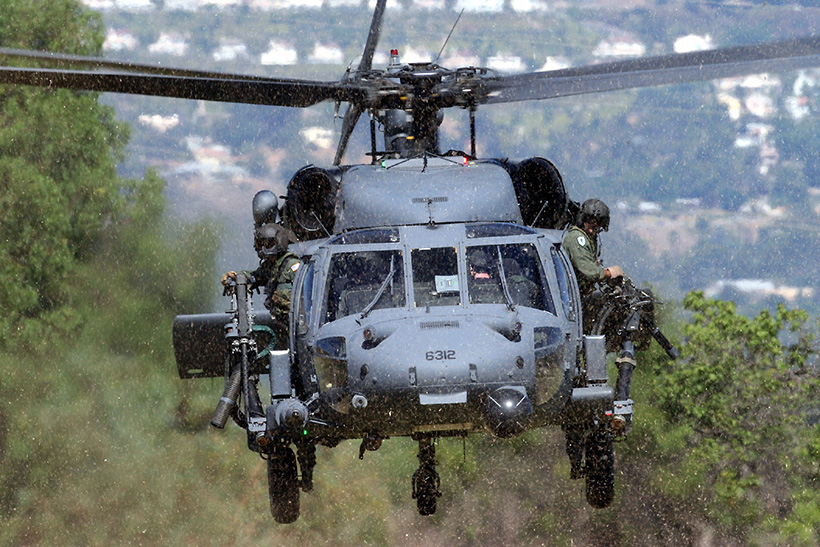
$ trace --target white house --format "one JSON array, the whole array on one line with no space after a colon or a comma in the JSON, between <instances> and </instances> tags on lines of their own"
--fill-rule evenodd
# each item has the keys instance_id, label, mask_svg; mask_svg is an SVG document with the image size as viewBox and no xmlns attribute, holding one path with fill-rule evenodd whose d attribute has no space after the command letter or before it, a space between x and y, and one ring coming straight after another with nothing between
<instances>
[{"instance_id":1,"label":"white house","mask_svg":"<svg viewBox=\"0 0 820 547\"><path fill-rule=\"evenodd\" d=\"M81 0L81 3L85 6L91 9L100 10L106 10L114 8L114 0Z\"/></svg>"},{"instance_id":2,"label":"white house","mask_svg":"<svg viewBox=\"0 0 820 547\"><path fill-rule=\"evenodd\" d=\"M291 46L287 44L271 40L269 43L269 49L260 55L260 63L263 65L292 65L296 64L298 60L297 51Z\"/></svg>"},{"instance_id":3,"label":"white house","mask_svg":"<svg viewBox=\"0 0 820 547\"><path fill-rule=\"evenodd\" d=\"M776 107L771 97L759 92L749 93L744 102L747 111L753 115L760 118L768 118L772 116L776 113Z\"/></svg>"},{"instance_id":4,"label":"white house","mask_svg":"<svg viewBox=\"0 0 820 547\"><path fill-rule=\"evenodd\" d=\"M125 50L132 51L138 46L138 39L126 30L120 29L109 28L106 33L106 37L102 48L106 51L120 51Z\"/></svg>"},{"instance_id":5,"label":"white house","mask_svg":"<svg viewBox=\"0 0 820 547\"><path fill-rule=\"evenodd\" d=\"M401 9L402 7L398 0L387 0L386 7L385 9L392 10ZM368 6L372 13L375 8L376 4L376 0L368 0Z\"/></svg>"},{"instance_id":6,"label":"white house","mask_svg":"<svg viewBox=\"0 0 820 547\"><path fill-rule=\"evenodd\" d=\"M413 10L425 10L429 11L440 10L445 8L445 0L413 0L412 5Z\"/></svg>"},{"instance_id":7,"label":"white house","mask_svg":"<svg viewBox=\"0 0 820 547\"><path fill-rule=\"evenodd\" d=\"M211 6L219 8L235 7L241 5L242 0L200 0L201 6Z\"/></svg>"},{"instance_id":8,"label":"white house","mask_svg":"<svg viewBox=\"0 0 820 547\"><path fill-rule=\"evenodd\" d=\"M319 149L331 149L333 146L333 131L328 128L316 126L312 126L301 129L299 133L305 143Z\"/></svg>"},{"instance_id":9,"label":"white house","mask_svg":"<svg viewBox=\"0 0 820 547\"><path fill-rule=\"evenodd\" d=\"M547 56L545 62L537 71L541 72L548 71L559 70L572 67L572 63L565 57L557 57Z\"/></svg>"},{"instance_id":10,"label":"white house","mask_svg":"<svg viewBox=\"0 0 820 547\"><path fill-rule=\"evenodd\" d=\"M540 12L544 12L549 9L547 3L541 0L510 0L510 6L512 10L518 13Z\"/></svg>"},{"instance_id":11,"label":"white house","mask_svg":"<svg viewBox=\"0 0 820 547\"><path fill-rule=\"evenodd\" d=\"M201 0L164 0L163 9L166 10L187 11L192 12L196 11L200 6Z\"/></svg>"},{"instance_id":12,"label":"white house","mask_svg":"<svg viewBox=\"0 0 820 547\"><path fill-rule=\"evenodd\" d=\"M161 133L164 133L175 127L179 124L179 118L177 114L174 114L170 116L163 116L159 114L147 115L149 114L141 114L138 118L138 122L142 125L149 127Z\"/></svg>"},{"instance_id":13,"label":"white house","mask_svg":"<svg viewBox=\"0 0 820 547\"><path fill-rule=\"evenodd\" d=\"M713 298L720 295L723 291L730 288L743 293L751 295L757 299L761 299L767 296L774 295L779 296L788 301L792 301L799 297L804 297L808 298L814 295L813 287L799 287L779 285L775 285L771 280L761 279L734 279L732 280L722 280L716 281L704 290L704 294L709 298Z\"/></svg>"},{"instance_id":14,"label":"white house","mask_svg":"<svg viewBox=\"0 0 820 547\"><path fill-rule=\"evenodd\" d=\"M596 57L639 57L645 55L646 49L645 45L641 42L637 40L629 38L622 38L618 39L601 41L592 52L592 55Z\"/></svg>"},{"instance_id":15,"label":"white house","mask_svg":"<svg viewBox=\"0 0 820 547\"><path fill-rule=\"evenodd\" d=\"M486 67L500 72L507 73L522 73L526 71L528 67L523 62L521 58L517 56L501 53L487 58Z\"/></svg>"},{"instance_id":16,"label":"white house","mask_svg":"<svg viewBox=\"0 0 820 547\"><path fill-rule=\"evenodd\" d=\"M135 12L144 12L156 9L156 5L149 0L116 0L116 7L124 11Z\"/></svg>"},{"instance_id":17,"label":"white house","mask_svg":"<svg viewBox=\"0 0 820 547\"><path fill-rule=\"evenodd\" d=\"M343 51L337 45L315 42L313 51L308 55L308 62L312 64L326 64L339 65L343 64L344 58Z\"/></svg>"},{"instance_id":18,"label":"white house","mask_svg":"<svg viewBox=\"0 0 820 547\"><path fill-rule=\"evenodd\" d=\"M673 50L677 53L684 53L696 51L713 50L715 46L711 36L707 34L702 36L693 34L689 34L676 39L673 44Z\"/></svg>"},{"instance_id":19,"label":"white house","mask_svg":"<svg viewBox=\"0 0 820 547\"><path fill-rule=\"evenodd\" d=\"M454 7L454 10L460 12L462 9L467 12L478 12L493 13L502 12L504 5L504 0L456 0Z\"/></svg>"},{"instance_id":20,"label":"white house","mask_svg":"<svg viewBox=\"0 0 820 547\"><path fill-rule=\"evenodd\" d=\"M753 74L742 77L739 86L746 89L772 89L780 87L782 83L779 77L765 73Z\"/></svg>"},{"instance_id":21,"label":"white house","mask_svg":"<svg viewBox=\"0 0 820 547\"><path fill-rule=\"evenodd\" d=\"M275 3L276 9L292 9L296 8L309 9L318 9L322 7L323 0L279 0Z\"/></svg>"},{"instance_id":22,"label":"white house","mask_svg":"<svg viewBox=\"0 0 820 547\"><path fill-rule=\"evenodd\" d=\"M427 63L432 62L434 55L431 51L423 47L415 48L408 46L406 46L399 50L401 62L404 63Z\"/></svg>"},{"instance_id":23,"label":"white house","mask_svg":"<svg viewBox=\"0 0 820 547\"><path fill-rule=\"evenodd\" d=\"M727 92L719 92L717 96L719 103L725 105L727 108L728 114L731 120L738 120L742 113L742 103L737 97Z\"/></svg>"},{"instance_id":24,"label":"white house","mask_svg":"<svg viewBox=\"0 0 820 547\"><path fill-rule=\"evenodd\" d=\"M164 54L176 56L184 56L187 52L189 46L187 40L181 35L177 33L162 33L156 42L148 46L149 52L153 54Z\"/></svg>"},{"instance_id":25,"label":"white house","mask_svg":"<svg viewBox=\"0 0 820 547\"><path fill-rule=\"evenodd\" d=\"M212 52L212 57L216 62L229 61L233 61L242 58L248 58L249 55L247 45L236 39L220 39L220 45Z\"/></svg>"},{"instance_id":26,"label":"white house","mask_svg":"<svg viewBox=\"0 0 820 547\"><path fill-rule=\"evenodd\" d=\"M819 85L818 78L814 76L820 76L820 71L813 71L811 72L803 70L798 73L798 75L793 86L793 92L795 96L803 96L806 92L806 88L812 88Z\"/></svg>"},{"instance_id":27,"label":"white house","mask_svg":"<svg viewBox=\"0 0 820 547\"><path fill-rule=\"evenodd\" d=\"M789 96L784 100L784 105L790 116L794 119L801 119L811 114L810 102L807 96Z\"/></svg>"},{"instance_id":28,"label":"white house","mask_svg":"<svg viewBox=\"0 0 820 547\"><path fill-rule=\"evenodd\" d=\"M739 135L735 142L735 146L739 148L744 148L753 146L758 147L762 146L766 141L774 129L772 125L761 123L746 123L745 134Z\"/></svg>"},{"instance_id":29,"label":"white house","mask_svg":"<svg viewBox=\"0 0 820 547\"><path fill-rule=\"evenodd\" d=\"M475 67L481 66L481 59L477 56L465 51L458 51L443 59L441 65L449 68L468 67L472 66Z\"/></svg>"}]
</instances>

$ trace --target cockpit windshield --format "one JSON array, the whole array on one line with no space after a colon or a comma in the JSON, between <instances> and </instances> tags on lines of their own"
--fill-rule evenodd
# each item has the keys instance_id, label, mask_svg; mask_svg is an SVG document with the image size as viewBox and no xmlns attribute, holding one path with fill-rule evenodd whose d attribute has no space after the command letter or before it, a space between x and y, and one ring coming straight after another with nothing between
<instances>
[{"instance_id":1,"label":"cockpit windshield","mask_svg":"<svg viewBox=\"0 0 820 547\"><path fill-rule=\"evenodd\" d=\"M468 291L470 304L502 303L511 306L524 306L555 313L555 307L548 289L535 246L529 242L519 244L507 244L474 246L466 248L466 260L468 271Z\"/></svg>"},{"instance_id":2,"label":"cockpit windshield","mask_svg":"<svg viewBox=\"0 0 820 547\"><path fill-rule=\"evenodd\" d=\"M403 256L401 250L384 250L382 251L364 251L337 253L332 256L328 278L326 318L328 322L357 313L365 315L376 309L405 307Z\"/></svg>"},{"instance_id":3,"label":"cockpit windshield","mask_svg":"<svg viewBox=\"0 0 820 547\"><path fill-rule=\"evenodd\" d=\"M398 249L336 252L331 255L324 298L322 323L332 322L351 315L366 317L375 310L407 307L405 283L412 280L411 307L424 308L470 304L502 304L511 309L522 306L556 314L556 309L535 243L499 243L463 247L453 246L409 249L409 263L412 273L405 277L404 264L404 250Z\"/></svg>"},{"instance_id":4,"label":"cockpit windshield","mask_svg":"<svg viewBox=\"0 0 820 547\"><path fill-rule=\"evenodd\" d=\"M413 277L413 283L414 303L416 307L460 305L460 296L458 278L458 268L457 251L455 247L442 247L440 248L426 248L412 249L411 254Z\"/></svg>"}]
</instances>

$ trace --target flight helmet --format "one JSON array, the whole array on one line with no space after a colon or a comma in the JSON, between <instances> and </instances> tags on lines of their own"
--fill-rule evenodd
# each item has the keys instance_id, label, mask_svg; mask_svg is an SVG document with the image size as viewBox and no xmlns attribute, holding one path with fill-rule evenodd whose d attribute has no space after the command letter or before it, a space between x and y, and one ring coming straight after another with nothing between
<instances>
[{"instance_id":1,"label":"flight helmet","mask_svg":"<svg viewBox=\"0 0 820 547\"><path fill-rule=\"evenodd\" d=\"M290 240L287 229L282 226L271 223L267 223L256 227L254 231L254 247L260 259L270 258L279 255L287 250Z\"/></svg>"},{"instance_id":2,"label":"flight helmet","mask_svg":"<svg viewBox=\"0 0 820 547\"><path fill-rule=\"evenodd\" d=\"M252 208L254 222L256 226L275 222L279 220L278 200L275 194L269 190L262 190L253 197Z\"/></svg>"},{"instance_id":3,"label":"flight helmet","mask_svg":"<svg viewBox=\"0 0 820 547\"><path fill-rule=\"evenodd\" d=\"M595 222L603 231L608 231L610 220L610 211L608 207L602 200L592 198L585 201L581 206L579 219L582 226L586 222Z\"/></svg>"}]
</instances>

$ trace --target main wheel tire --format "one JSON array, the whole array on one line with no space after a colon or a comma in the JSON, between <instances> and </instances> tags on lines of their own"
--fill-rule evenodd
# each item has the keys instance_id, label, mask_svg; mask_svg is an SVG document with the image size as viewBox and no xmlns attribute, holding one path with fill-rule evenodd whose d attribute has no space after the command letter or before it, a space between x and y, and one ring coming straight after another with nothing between
<instances>
[{"instance_id":1,"label":"main wheel tire","mask_svg":"<svg viewBox=\"0 0 820 547\"><path fill-rule=\"evenodd\" d=\"M596 508L604 508L609 506L614 498L614 443L612 433L599 428L588 435L586 442L585 471L586 481L586 497L589 504Z\"/></svg>"},{"instance_id":2,"label":"main wheel tire","mask_svg":"<svg viewBox=\"0 0 820 547\"><path fill-rule=\"evenodd\" d=\"M433 473L428 472L424 470L420 470L417 480L416 487L416 494L417 508L420 515L425 516L433 515L436 511L437 507L438 487L438 483L437 476Z\"/></svg>"},{"instance_id":3,"label":"main wheel tire","mask_svg":"<svg viewBox=\"0 0 820 547\"><path fill-rule=\"evenodd\" d=\"M275 450L267 461L269 494L271 514L277 523L288 524L296 521L300 513L300 485L298 477L296 457L290 447L280 447Z\"/></svg>"}]
</instances>

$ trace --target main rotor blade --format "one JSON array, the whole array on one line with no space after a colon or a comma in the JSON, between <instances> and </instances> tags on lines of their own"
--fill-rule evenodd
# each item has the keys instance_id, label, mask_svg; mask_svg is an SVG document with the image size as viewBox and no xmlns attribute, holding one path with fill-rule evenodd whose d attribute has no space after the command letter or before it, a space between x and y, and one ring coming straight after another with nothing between
<instances>
[{"instance_id":1,"label":"main rotor blade","mask_svg":"<svg viewBox=\"0 0 820 547\"><path fill-rule=\"evenodd\" d=\"M632 88L638 88L716 79L770 71L779 71L820 66L820 36L779 42L736 47L682 54L677 54L544 72L502 77L485 81L483 92L478 99L479 103L490 104L543 99Z\"/></svg>"},{"instance_id":2,"label":"main rotor blade","mask_svg":"<svg viewBox=\"0 0 820 547\"><path fill-rule=\"evenodd\" d=\"M377 0L377 1L363 52L362 58L359 65L359 71L369 71L372 67L373 56L378 43L382 25L382 22L387 0Z\"/></svg>"},{"instance_id":3,"label":"main rotor blade","mask_svg":"<svg viewBox=\"0 0 820 547\"><path fill-rule=\"evenodd\" d=\"M56 69L109 69L116 71L149 74L157 74L175 76L187 76L203 78L218 78L244 80L271 81L269 77L235 74L179 68L175 68L118 61L95 57L49 52L4 48L0 48L0 58L30 61L39 61L47 63L49 68Z\"/></svg>"},{"instance_id":4,"label":"main rotor blade","mask_svg":"<svg viewBox=\"0 0 820 547\"><path fill-rule=\"evenodd\" d=\"M333 163L334 167L340 165L342 159L348 143L357 122L364 109L359 103L351 103L346 110L341 131L340 138L337 148L336 154Z\"/></svg>"},{"instance_id":5,"label":"main rotor blade","mask_svg":"<svg viewBox=\"0 0 820 547\"><path fill-rule=\"evenodd\" d=\"M288 79L266 79L180 76L156 74L76 71L72 70L0 67L0 83L104 92L109 92L251 104L297 107L307 107L326 100L353 102L367 102L371 94L370 89L352 82L328 82Z\"/></svg>"},{"instance_id":6,"label":"main rotor blade","mask_svg":"<svg viewBox=\"0 0 820 547\"><path fill-rule=\"evenodd\" d=\"M358 72L363 72L371 70L373 57L378 43L382 25L383 17L386 6L387 0L377 0L368 34L360 63L358 68ZM353 131L360 116L364 109L362 105L358 103L351 103L346 110L335 157L332 165L340 165L342 159L348 143Z\"/></svg>"}]
</instances>

